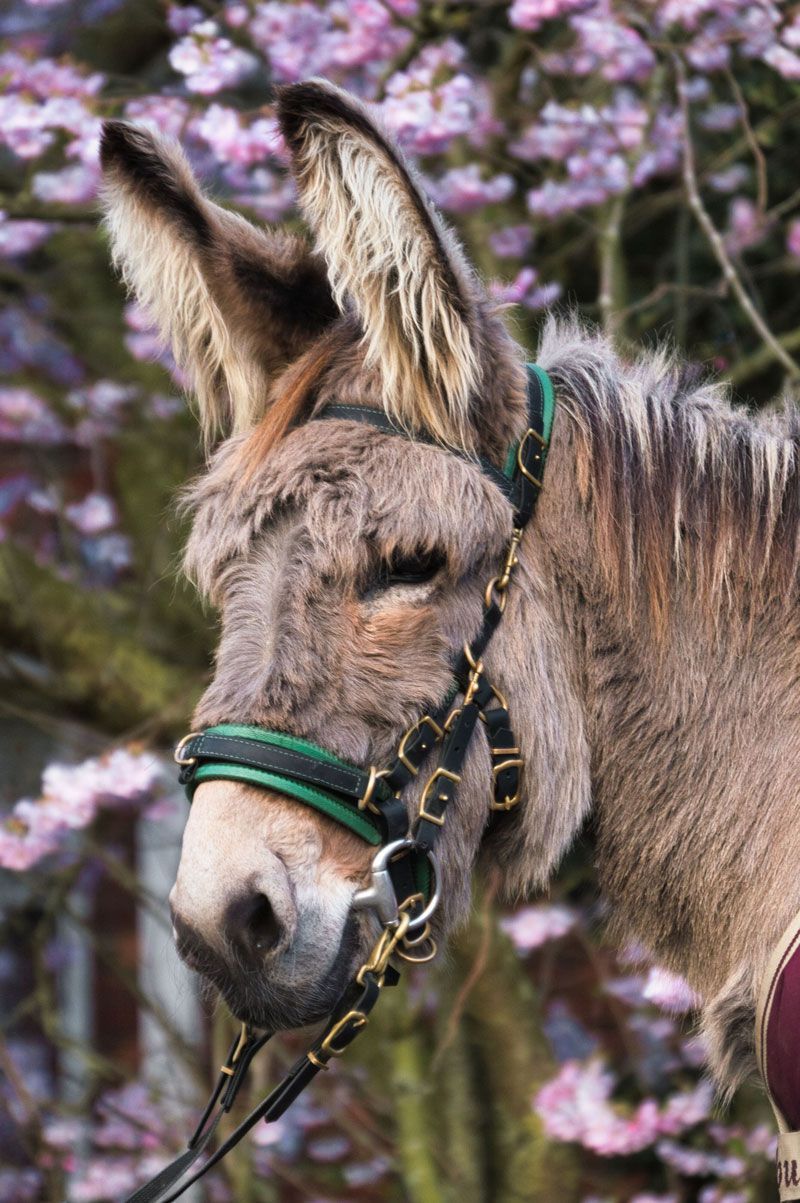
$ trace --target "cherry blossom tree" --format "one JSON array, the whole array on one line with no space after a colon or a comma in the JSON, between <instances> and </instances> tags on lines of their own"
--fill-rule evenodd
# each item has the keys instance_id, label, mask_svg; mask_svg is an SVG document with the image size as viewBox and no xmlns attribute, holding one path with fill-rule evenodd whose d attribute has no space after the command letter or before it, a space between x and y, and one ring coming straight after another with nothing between
<instances>
[{"instance_id":1,"label":"cherry blossom tree","mask_svg":"<svg viewBox=\"0 0 800 1203\"><path fill-rule=\"evenodd\" d=\"M6 714L29 732L45 733L25 763L25 788L8 772L0 831L1 987L14 1002L0 1034L0 1195L13 1201L62 1198L66 1178L74 1201L116 1200L161 1164L189 1123L128 1064L82 1049L89 1093L68 1105L53 1102L71 1045L58 1020L57 984L64 967L58 922L77 894L97 900L108 884L147 907L125 831L171 806L163 755L202 685L211 639L209 620L174 574L182 532L172 501L201 457L180 374L142 311L122 296L97 227L98 139L102 119L119 115L181 139L199 176L228 204L258 221L299 222L272 104L273 85L322 74L370 101L417 165L434 200L460 234L519 338L534 352L541 313L553 304L576 305L622 346L667 334L698 367L721 373L759 405L797 391L800 374L800 195L795 168L800 95L800 9L766 0L214 0L189 5L148 0L10 0L0 9L0 418L0 610ZM727 1203L770 1197L771 1130L758 1097L744 1093L724 1120L715 1116L690 1018L696 1001L686 986L631 948L615 961L597 938L603 920L587 855L573 855L547 901L499 916L489 888L449 965L417 978L391 1002L366 1048L211 1182L211 1199L558 1200ZM154 1008L119 964L106 971L143 1008ZM185 1048L180 1057L199 1085L208 1076L205 1055ZM89 941L97 939L91 910L73 917Z\"/></svg>"}]
</instances>

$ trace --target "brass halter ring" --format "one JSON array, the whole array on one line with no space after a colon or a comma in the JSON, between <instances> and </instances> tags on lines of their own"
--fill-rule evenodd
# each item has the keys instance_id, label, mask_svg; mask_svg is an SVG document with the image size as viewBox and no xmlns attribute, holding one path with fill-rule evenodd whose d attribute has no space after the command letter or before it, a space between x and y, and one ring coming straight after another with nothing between
<instances>
[{"instance_id":1,"label":"brass halter ring","mask_svg":"<svg viewBox=\"0 0 800 1203\"><path fill-rule=\"evenodd\" d=\"M194 739L202 735L203 731L196 731L190 732L181 739L175 748L173 755L174 762L180 766L184 767L196 764L196 757L183 757L183 749Z\"/></svg>"}]
</instances>

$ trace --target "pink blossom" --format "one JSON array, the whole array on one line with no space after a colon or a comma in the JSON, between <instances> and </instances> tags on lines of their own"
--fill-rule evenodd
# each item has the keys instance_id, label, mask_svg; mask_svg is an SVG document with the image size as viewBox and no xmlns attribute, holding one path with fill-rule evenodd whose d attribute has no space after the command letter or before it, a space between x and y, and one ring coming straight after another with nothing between
<instances>
[{"instance_id":1,"label":"pink blossom","mask_svg":"<svg viewBox=\"0 0 800 1203\"><path fill-rule=\"evenodd\" d=\"M274 0L256 5L255 15L250 25L250 33L254 42L269 59L276 79L280 82L293 82L322 70L324 65L324 38L331 22L323 9L307 0L291 5Z\"/></svg>"},{"instance_id":2,"label":"pink blossom","mask_svg":"<svg viewBox=\"0 0 800 1203\"><path fill-rule=\"evenodd\" d=\"M190 111L187 102L179 97L154 95L142 97L129 101L125 108L125 114L128 119L144 125L153 132L175 138L179 137L183 130Z\"/></svg>"},{"instance_id":3,"label":"pink blossom","mask_svg":"<svg viewBox=\"0 0 800 1203\"><path fill-rule=\"evenodd\" d=\"M17 871L28 869L59 849L69 832L87 827L101 807L126 805L152 793L160 778L160 765L154 756L140 752L117 749L105 756L75 765L52 764L43 773L41 796L37 800L23 799L17 802L4 823L0 823L0 866Z\"/></svg>"},{"instance_id":4,"label":"pink blossom","mask_svg":"<svg viewBox=\"0 0 800 1203\"><path fill-rule=\"evenodd\" d=\"M162 394L155 394L150 398L149 409L155 419L164 420L172 418L185 410L185 402L179 397Z\"/></svg>"},{"instance_id":5,"label":"pink blossom","mask_svg":"<svg viewBox=\"0 0 800 1203\"><path fill-rule=\"evenodd\" d=\"M296 202L296 194L293 180L288 174L278 173L266 167L258 167L247 175L245 179L229 178L229 182L234 190L233 200L238 204L251 210L264 220L270 222L277 222L284 218Z\"/></svg>"},{"instance_id":6,"label":"pink blossom","mask_svg":"<svg viewBox=\"0 0 800 1203\"><path fill-rule=\"evenodd\" d=\"M0 1197L14 1203L34 1203L42 1197L41 1193L43 1188L43 1174L37 1168L0 1168Z\"/></svg>"},{"instance_id":7,"label":"pink blossom","mask_svg":"<svg viewBox=\"0 0 800 1203\"><path fill-rule=\"evenodd\" d=\"M28 99L12 94L0 95L0 142L21 158L35 158L40 156L53 141L53 133L47 127L40 107Z\"/></svg>"},{"instance_id":8,"label":"pink blossom","mask_svg":"<svg viewBox=\"0 0 800 1203\"><path fill-rule=\"evenodd\" d=\"M50 409L43 399L28 389L12 388L0 388L0 441L27 443L44 443L53 444L65 441L67 433L62 423Z\"/></svg>"},{"instance_id":9,"label":"pink blossom","mask_svg":"<svg viewBox=\"0 0 800 1203\"><path fill-rule=\"evenodd\" d=\"M673 1096L662 1109L654 1099L645 1098L633 1111L624 1111L609 1101L616 1081L597 1058L584 1064L574 1061L565 1062L554 1079L538 1091L534 1105L548 1135L558 1140L578 1142L601 1156L626 1155L648 1147L665 1134L676 1134L696 1125L709 1115L712 1099L712 1090L704 1083L684 1095Z\"/></svg>"},{"instance_id":10,"label":"pink blossom","mask_svg":"<svg viewBox=\"0 0 800 1203\"><path fill-rule=\"evenodd\" d=\"M680 1050L683 1061L687 1066L697 1069L704 1065L708 1059L708 1049L704 1039L701 1035L697 1034L682 1041Z\"/></svg>"},{"instance_id":11,"label":"pink blossom","mask_svg":"<svg viewBox=\"0 0 800 1203\"><path fill-rule=\"evenodd\" d=\"M96 163L90 165L81 163L68 167L56 172L40 172L34 177L33 186L34 195L41 201L72 205L89 202L95 198L99 183L99 169Z\"/></svg>"},{"instance_id":12,"label":"pink blossom","mask_svg":"<svg viewBox=\"0 0 800 1203\"><path fill-rule=\"evenodd\" d=\"M202 9L193 5L181 6L169 3L167 11L167 20L169 27L175 34L182 35L188 34L193 28L204 20L204 14Z\"/></svg>"},{"instance_id":13,"label":"pink blossom","mask_svg":"<svg viewBox=\"0 0 800 1203\"><path fill-rule=\"evenodd\" d=\"M719 172L711 173L708 177L709 186L720 193L731 193L739 190L746 185L750 177L750 172L744 164L739 163Z\"/></svg>"},{"instance_id":14,"label":"pink blossom","mask_svg":"<svg viewBox=\"0 0 800 1203\"><path fill-rule=\"evenodd\" d=\"M92 97L98 94L106 79L100 72L87 73L70 62L56 60L38 55L34 57L11 50L5 50L0 53L0 75L3 79L5 92L24 92L46 101L56 96Z\"/></svg>"},{"instance_id":15,"label":"pink blossom","mask_svg":"<svg viewBox=\"0 0 800 1203\"><path fill-rule=\"evenodd\" d=\"M255 43L269 59L276 78L285 81L294 81L314 74L335 75L360 69L377 76L381 67L406 46L412 35L410 31L394 22L388 6L378 0L338 0L320 7L305 0L290 5L274 0L257 5L249 31Z\"/></svg>"},{"instance_id":16,"label":"pink blossom","mask_svg":"<svg viewBox=\"0 0 800 1203\"><path fill-rule=\"evenodd\" d=\"M533 267L523 267L514 280L508 284L497 281L490 281L489 290L493 298L502 304L520 304L531 310L543 309L553 304L561 295L561 285L556 282L543 284L539 282L538 272Z\"/></svg>"},{"instance_id":17,"label":"pink blossom","mask_svg":"<svg viewBox=\"0 0 800 1203\"><path fill-rule=\"evenodd\" d=\"M530 250L533 244L533 229L528 225L505 226L489 235L489 244L494 254L499 258L521 258Z\"/></svg>"},{"instance_id":18,"label":"pink blossom","mask_svg":"<svg viewBox=\"0 0 800 1203\"><path fill-rule=\"evenodd\" d=\"M27 254L42 244L50 235L54 228L52 223L33 220L17 220L9 219L5 213L0 210L0 257L11 258Z\"/></svg>"},{"instance_id":19,"label":"pink blossom","mask_svg":"<svg viewBox=\"0 0 800 1203\"><path fill-rule=\"evenodd\" d=\"M260 1148L271 1148L285 1140L291 1129L287 1117L268 1124L259 1124L251 1132L250 1139L254 1145Z\"/></svg>"},{"instance_id":20,"label":"pink blossom","mask_svg":"<svg viewBox=\"0 0 800 1203\"><path fill-rule=\"evenodd\" d=\"M551 940L560 938L569 932L577 923L577 915L572 909L562 905L539 905L522 907L514 914L500 920L501 927L511 939L518 951L527 953Z\"/></svg>"},{"instance_id":21,"label":"pink blossom","mask_svg":"<svg viewBox=\"0 0 800 1203\"><path fill-rule=\"evenodd\" d=\"M83 1120L74 1118L52 1117L45 1121L43 1134L48 1146L63 1150L69 1150L81 1139L85 1131L85 1124Z\"/></svg>"},{"instance_id":22,"label":"pink blossom","mask_svg":"<svg viewBox=\"0 0 800 1203\"><path fill-rule=\"evenodd\" d=\"M386 7L378 0L336 0L328 6L331 25L323 44L328 68L351 71L358 67L368 67L378 59L389 60L405 46L412 36L409 31L400 26L395 25Z\"/></svg>"},{"instance_id":23,"label":"pink blossom","mask_svg":"<svg viewBox=\"0 0 800 1203\"><path fill-rule=\"evenodd\" d=\"M691 1177L709 1176L734 1177L741 1175L745 1170L745 1163L740 1157L695 1149L670 1140L662 1140L657 1143L656 1150L660 1159L683 1175Z\"/></svg>"},{"instance_id":24,"label":"pink blossom","mask_svg":"<svg viewBox=\"0 0 800 1203\"><path fill-rule=\"evenodd\" d=\"M126 1197L147 1176L143 1171L139 1158L135 1156L102 1156L90 1158L81 1168L80 1172L73 1177L70 1190L70 1203L104 1203L111 1198Z\"/></svg>"},{"instance_id":25,"label":"pink blossom","mask_svg":"<svg viewBox=\"0 0 800 1203\"><path fill-rule=\"evenodd\" d=\"M65 509L65 513L70 522L83 534L95 534L108 529L118 521L118 515L112 498L100 493L90 493L81 502L68 505Z\"/></svg>"},{"instance_id":26,"label":"pink blossom","mask_svg":"<svg viewBox=\"0 0 800 1203\"><path fill-rule=\"evenodd\" d=\"M134 301L126 305L124 312L125 322L130 332L125 337L125 345L134 358L145 361L157 361L163 358L166 353L166 347L149 315L144 308Z\"/></svg>"},{"instance_id":27,"label":"pink blossom","mask_svg":"<svg viewBox=\"0 0 800 1203\"><path fill-rule=\"evenodd\" d=\"M114 380L99 380L90 386L70 392L67 396L67 403L73 409L85 412L99 418L116 417L122 407L126 405L136 396L137 390L135 386L126 385Z\"/></svg>"},{"instance_id":28,"label":"pink blossom","mask_svg":"<svg viewBox=\"0 0 800 1203\"><path fill-rule=\"evenodd\" d=\"M765 62L772 67L785 78L791 80L800 80L800 55L786 46L774 45L767 50L763 57Z\"/></svg>"},{"instance_id":29,"label":"pink blossom","mask_svg":"<svg viewBox=\"0 0 800 1203\"><path fill-rule=\"evenodd\" d=\"M793 256L800 259L800 219L795 219L788 226L786 241L787 251Z\"/></svg>"},{"instance_id":30,"label":"pink blossom","mask_svg":"<svg viewBox=\"0 0 800 1203\"><path fill-rule=\"evenodd\" d=\"M710 1082L702 1080L691 1090L671 1096L664 1107L659 1124L661 1133L665 1135L674 1135L703 1122L709 1118L712 1112L714 1097L714 1091Z\"/></svg>"},{"instance_id":31,"label":"pink blossom","mask_svg":"<svg viewBox=\"0 0 800 1203\"><path fill-rule=\"evenodd\" d=\"M54 833L47 837L24 826L21 820L15 820L13 814L11 819L0 825L0 867L17 872L25 872L56 850L58 846L58 840Z\"/></svg>"},{"instance_id":32,"label":"pink blossom","mask_svg":"<svg viewBox=\"0 0 800 1203\"><path fill-rule=\"evenodd\" d=\"M759 1124L745 1134L745 1146L749 1154L760 1154L770 1161L774 1159L776 1151L776 1144L777 1138L773 1124Z\"/></svg>"},{"instance_id":33,"label":"pink blossom","mask_svg":"<svg viewBox=\"0 0 800 1203\"><path fill-rule=\"evenodd\" d=\"M156 1150L163 1147L164 1125L165 1116L158 1110L146 1085L138 1081L133 1081L119 1088L105 1091L98 1102L97 1109L101 1122L93 1131L93 1141L99 1148L114 1148L120 1150Z\"/></svg>"},{"instance_id":34,"label":"pink blossom","mask_svg":"<svg viewBox=\"0 0 800 1203\"><path fill-rule=\"evenodd\" d=\"M709 1185L701 1189L698 1198L698 1203L749 1203L751 1196L750 1191L731 1191L723 1187Z\"/></svg>"},{"instance_id":35,"label":"pink blossom","mask_svg":"<svg viewBox=\"0 0 800 1203\"><path fill-rule=\"evenodd\" d=\"M700 998L682 977L658 967L654 967L649 970L642 992L643 998L664 1010L674 1014L681 1014L696 1009L701 1003Z\"/></svg>"},{"instance_id":36,"label":"pink blossom","mask_svg":"<svg viewBox=\"0 0 800 1203\"><path fill-rule=\"evenodd\" d=\"M234 86L255 69L256 61L251 54L235 46L229 39L219 36L219 27L214 21L206 20L194 25L188 34L179 40L171 49L168 58L173 69L186 77L186 86L190 91L206 95Z\"/></svg>"},{"instance_id":37,"label":"pink blossom","mask_svg":"<svg viewBox=\"0 0 800 1203\"><path fill-rule=\"evenodd\" d=\"M250 18L250 11L247 5L242 3L227 3L224 9L224 18L225 24L232 28L244 28L247 24Z\"/></svg>"},{"instance_id":38,"label":"pink blossom","mask_svg":"<svg viewBox=\"0 0 800 1203\"><path fill-rule=\"evenodd\" d=\"M656 61L654 53L636 30L604 15L596 15L591 11L585 15L575 16L569 22L578 35L578 51L583 53L584 59L579 74L593 74L598 68L603 78L613 82L645 82L652 73Z\"/></svg>"},{"instance_id":39,"label":"pink blossom","mask_svg":"<svg viewBox=\"0 0 800 1203\"><path fill-rule=\"evenodd\" d=\"M604 981L603 988L606 993L632 1007L641 1006L644 1002L643 990L645 978L637 975L632 975L618 978L609 978Z\"/></svg>"},{"instance_id":40,"label":"pink blossom","mask_svg":"<svg viewBox=\"0 0 800 1203\"><path fill-rule=\"evenodd\" d=\"M347 1137L343 1135L329 1135L306 1141L306 1154L312 1161L323 1164L335 1164L342 1161L350 1150L351 1144Z\"/></svg>"},{"instance_id":41,"label":"pink blossom","mask_svg":"<svg viewBox=\"0 0 800 1203\"><path fill-rule=\"evenodd\" d=\"M101 534L86 542L82 548L85 560L103 576L110 574L114 576L130 567L133 561L131 542L129 537L118 532Z\"/></svg>"},{"instance_id":42,"label":"pink blossom","mask_svg":"<svg viewBox=\"0 0 800 1203\"><path fill-rule=\"evenodd\" d=\"M655 1194L647 1192L637 1194L631 1198L630 1203L680 1203L679 1197L674 1194Z\"/></svg>"},{"instance_id":43,"label":"pink blossom","mask_svg":"<svg viewBox=\"0 0 800 1203\"><path fill-rule=\"evenodd\" d=\"M514 0L508 14L509 22L517 28L534 31L538 29L543 22L567 15L571 12L585 8L591 4L591 0Z\"/></svg>"},{"instance_id":44,"label":"pink blossom","mask_svg":"<svg viewBox=\"0 0 800 1203\"><path fill-rule=\"evenodd\" d=\"M249 125L243 126L239 114L233 109L214 103L193 125L193 129L210 147L216 159L221 162L249 166L283 153L285 147L275 118L258 119Z\"/></svg>"},{"instance_id":45,"label":"pink blossom","mask_svg":"<svg viewBox=\"0 0 800 1203\"><path fill-rule=\"evenodd\" d=\"M737 105L716 103L698 115L697 121L702 128L715 132L729 132L736 127L740 119L740 113Z\"/></svg>"},{"instance_id":46,"label":"pink blossom","mask_svg":"<svg viewBox=\"0 0 800 1203\"><path fill-rule=\"evenodd\" d=\"M608 1102L614 1085L614 1076L603 1069L600 1060L592 1060L585 1067L576 1062L566 1062L552 1081L540 1089L535 1100L535 1108L549 1137L563 1141L576 1141L600 1155L609 1156L638 1151L652 1144L658 1136L658 1108L654 1100L645 1100L634 1113L624 1116L613 1109Z\"/></svg>"},{"instance_id":47,"label":"pink blossom","mask_svg":"<svg viewBox=\"0 0 800 1203\"><path fill-rule=\"evenodd\" d=\"M465 166L453 168L446 172L438 180L430 182L429 190L434 200L442 208L461 213L471 212L488 204L499 203L507 199L513 194L515 187L513 179L510 175L502 174L486 179L482 178L481 170L478 164L470 164Z\"/></svg>"},{"instance_id":48,"label":"pink blossom","mask_svg":"<svg viewBox=\"0 0 800 1203\"><path fill-rule=\"evenodd\" d=\"M729 225L724 239L728 249L735 253L740 253L762 241L766 232L764 220L756 205L748 197L737 197L732 201L729 212Z\"/></svg>"},{"instance_id":49,"label":"pink blossom","mask_svg":"<svg viewBox=\"0 0 800 1203\"><path fill-rule=\"evenodd\" d=\"M469 133L488 102L484 90L463 71L458 70L464 56L463 49L455 42L447 40L441 44L425 47L406 70L393 74L386 85L386 98L381 107L383 117L388 127L409 150L422 154L440 153L457 137Z\"/></svg>"}]
</instances>

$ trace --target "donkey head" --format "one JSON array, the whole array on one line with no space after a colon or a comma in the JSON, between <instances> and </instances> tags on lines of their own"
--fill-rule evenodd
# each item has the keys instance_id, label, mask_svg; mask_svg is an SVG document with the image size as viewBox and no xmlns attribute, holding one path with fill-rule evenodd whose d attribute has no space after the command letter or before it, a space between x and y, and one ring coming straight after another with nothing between
<instances>
[{"instance_id":1,"label":"donkey head","mask_svg":"<svg viewBox=\"0 0 800 1203\"><path fill-rule=\"evenodd\" d=\"M359 765L386 764L407 727L442 700L451 686L451 658L481 625L483 588L500 563L512 528L510 504L473 462L447 448L483 454L501 466L507 447L525 425L525 378L521 354L502 326L455 240L426 199L411 170L362 105L323 81L284 88L277 109L314 247L292 234L260 230L203 197L179 148L123 123L107 124L102 145L107 217L115 258L126 281L156 318L193 385L204 429L228 434L189 496L195 519L187 553L188 571L221 613L221 632L213 678L197 708L193 726L230 722L256 724L310 739ZM198 787L187 826L172 908L182 954L220 989L235 1012L259 1026L295 1026L326 1013L374 937L368 919L351 911L351 898L367 877L373 851L348 831L298 802L243 784L216 781ZM485 741L476 739L441 845L444 902L439 928L451 926L468 908L470 874L487 820L490 767ZM535 645L536 671L511 631L536 621L537 584L525 576L513 623L494 654L495 677L519 705L519 680L530 675L566 693L565 673L542 668L556 635L549 625ZM399 438L348 420L312 421L314 413L331 402L375 407L427 441ZM551 861L561 838L551 822L535 836L546 847L537 862ZM421 783L408 789L410 808L418 805ZM526 874L508 863L514 885ZM531 846L516 855L530 862Z\"/></svg>"}]
</instances>

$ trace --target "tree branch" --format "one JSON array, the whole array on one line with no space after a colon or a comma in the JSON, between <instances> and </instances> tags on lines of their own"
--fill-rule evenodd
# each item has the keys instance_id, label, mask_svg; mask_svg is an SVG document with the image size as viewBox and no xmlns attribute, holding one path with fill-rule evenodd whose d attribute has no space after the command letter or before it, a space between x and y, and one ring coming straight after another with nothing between
<instances>
[{"instance_id":1,"label":"tree branch","mask_svg":"<svg viewBox=\"0 0 800 1203\"><path fill-rule=\"evenodd\" d=\"M746 290L725 246L724 241L703 203L698 189L696 167L690 124L689 100L687 94L685 69L681 59L675 59L678 78L678 95L683 124L684 145L683 150L683 180L689 205L706 237L725 278L742 311L773 357L781 363L792 380L800 380L800 366L786 350L764 321Z\"/></svg>"}]
</instances>

